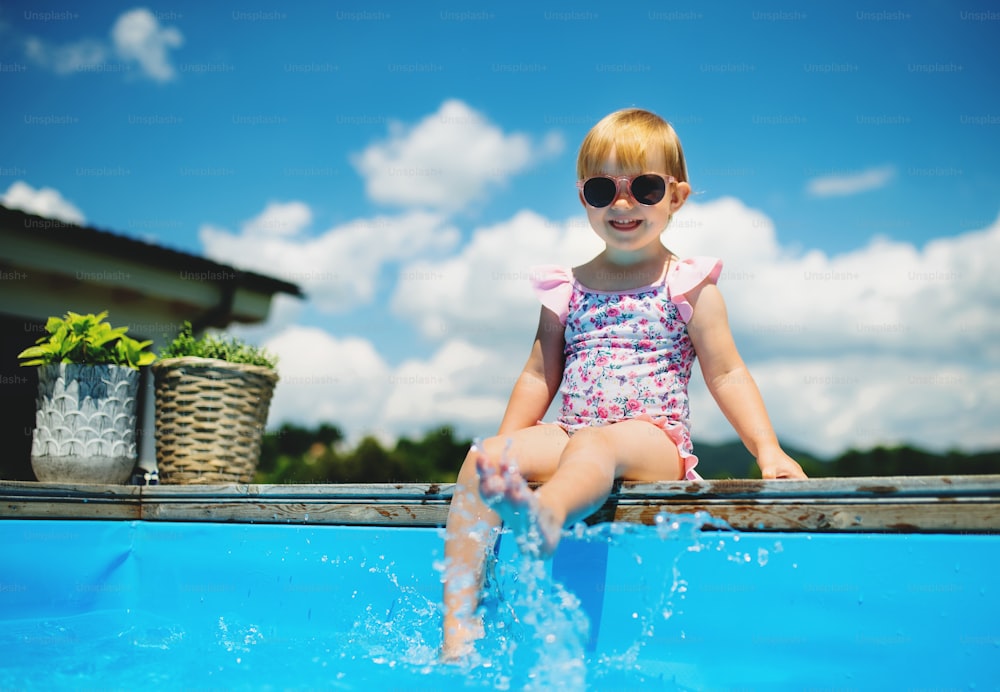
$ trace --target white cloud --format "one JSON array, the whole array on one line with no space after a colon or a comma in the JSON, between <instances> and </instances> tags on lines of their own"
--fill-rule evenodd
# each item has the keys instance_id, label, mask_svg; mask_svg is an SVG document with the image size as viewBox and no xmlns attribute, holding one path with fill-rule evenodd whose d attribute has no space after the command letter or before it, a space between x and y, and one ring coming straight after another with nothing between
<instances>
[{"instance_id":1,"label":"white cloud","mask_svg":"<svg viewBox=\"0 0 1000 692\"><path fill-rule=\"evenodd\" d=\"M263 212L245 223L242 228L243 232L246 236L266 236L293 237L306 229L312 222L312 212L308 205L297 201L285 203L273 202L268 204Z\"/></svg>"},{"instance_id":2,"label":"white cloud","mask_svg":"<svg viewBox=\"0 0 1000 692\"><path fill-rule=\"evenodd\" d=\"M169 60L168 49L176 48L183 44L183 36L176 27L161 27L155 15L147 8L136 8L120 15L113 26L111 33L116 52L124 59L137 62L145 75L157 81L168 81L174 78L175 71Z\"/></svg>"},{"instance_id":3,"label":"white cloud","mask_svg":"<svg viewBox=\"0 0 1000 692\"><path fill-rule=\"evenodd\" d=\"M890 165L880 166L852 173L830 175L813 178L807 182L807 191L811 196L820 197L848 196L884 187L896 177L896 168Z\"/></svg>"},{"instance_id":4,"label":"white cloud","mask_svg":"<svg viewBox=\"0 0 1000 692\"><path fill-rule=\"evenodd\" d=\"M583 262L600 250L600 244L583 217L556 223L529 211L521 211L508 221L475 230L471 239L458 254L443 260L426 259L412 262L402 267L396 291L391 301L393 311L400 315L409 316L425 336L442 340L460 335L476 344L489 345L520 346L519 358L526 355L538 316L538 303L530 287L529 277L532 265L562 262L572 264Z\"/></svg>"},{"instance_id":5,"label":"white cloud","mask_svg":"<svg viewBox=\"0 0 1000 692\"><path fill-rule=\"evenodd\" d=\"M35 64L59 74L68 74L93 71L106 63L112 51L128 64L134 63L138 65L140 74L155 81L165 82L174 78L176 73L170 61L169 50L183 45L183 34L175 27L162 27L154 13L145 8L136 8L125 12L117 18L111 29L111 45L100 39L87 37L61 45L50 43L36 37L28 37L25 42L25 53Z\"/></svg>"},{"instance_id":6,"label":"white cloud","mask_svg":"<svg viewBox=\"0 0 1000 692\"><path fill-rule=\"evenodd\" d=\"M994 423L1000 411L1000 373L996 369L954 360L943 365L940 359L900 355L880 351L864 354L804 358L782 357L749 364L763 395L771 418L784 444L831 458L849 448L865 449L878 445L908 444L939 451L954 449L995 449L1000 443L1000 433ZM694 438L717 442L733 439L734 433L699 380L691 389Z\"/></svg>"},{"instance_id":7,"label":"white cloud","mask_svg":"<svg viewBox=\"0 0 1000 692\"><path fill-rule=\"evenodd\" d=\"M388 139L370 146L352 159L355 167L366 180L366 190L371 200L386 204L455 211L482 197L489 186L503 184L510 176L527 168L539 160L559 153L564 147L559 134L551 133L536 145L529 136L521 133L506 134L462 101L450 100L443 103L438 112L428 116L410 129L398 122L391 125Z\"/></svg>"},{"instance_id":8,"label":"white cloud","mask_svg":"<svg viewBox=\"0 0 1000 692\"><path fill-rule=\"evenodd\" d=\"M27 57L40 66L49 69L58 74L68 74L91 70L105 62L108 54L108 48L103 42L92 39L85 39L63 45L52 45L36 37L29 37L25 44L25 50Z\"/></svg>"},{"instance_id":9,"label":"white cloud","mask_svg":"<svg viewBox=\"0 0 1000 692\"><path fill-rule=\"evenodd\" d=\"M80 225L85 222L84 214L74 205L63 197L57 190L45 187L37 189L22 181L15 181L0 198L0 203L9 208L18 209L40 216Z\"/></svg>"},{"instance_id":10,"label":"white cloud","mask_svg":"<svg viewBox=\"0 0 1000 692\"><path fill-rule=\"evenodd\" d=\"M451 250L458 241L458 231L445 223L439 215L415 210L398 216L356 220L313 236L303 234L313 217L310 208L301 202L271 203L260 215L245 224L239 233L208 225L201 226L199 234L206 255L218 261L279 278L299 285L317 308L328 313L349 311L374 299L381 270L386 264L428 254L438 254Z\"/></svg>"},{"instance_id":11,"label":"white cloud","mask_svg":"<svg viewBox=\"0 0 1000 692\"><path fill-rule=\"evenodd\" d=\"M777 243L773 224L767 216L731 198L703 204L692 203L664 236L667 244L682 255L703 254L722 256L727 263L719 285L727 299L734 336L762 390L775 427L787 443L831 456L848 448L907 442L932 449L996 447L1000 441L995 422L1000 412L1000 326L994 318L1000 305L1000 288L990 275L989 258L1000 256L1000 220L985 229L936 240L922 248L881 240L852 253L830 257L818 252L791 254ZM476 230L470 242L451 258L406 264L392 304L398 315L409 316L420 331L443 342L438 353L422 362L407 362L406 372L419 373L437 386L396 388L392 410L419 411L422 405L442 414L449 409L441 401L476 402L475 414L438 420L463 423L466 434L487 434L499 424L510 388L526 358L539 308L527 282L529 266L546 262L579 263L593 254L592 234L582 218L555 224L530 212L521 212L506 223ZM735 436L696 375L691 387L695 437L719 442ZM458 380L452 375L451 362L472 364ZM468 351L454 351L456 341L464 343Z\"/></svg>"},{"instance_id":12,"label":"white cloud","mask_svg":"<svg viewBox=\"0 0 1000 692\"><path fill-rule=\"evenodd\" d=\"M460 338L446 342L428 361L409 360L401 364L390 377L392 388L380 416L384 429L394 435L405 434L416 435L446 422L467 429L495 428L498 424L497 411L502 411L516 371L512 371L506 354L499 350L475 346Z\"/></svg>"},{"instance_id":13,"label":"white cloud","mask_svg":"<svg viewBox=\"0 0 1000 692\"><path fill-rule=\"evenodd\" d=\"M777 245L770 219L734 200L721 200L685 209L685 225L678 235L680 243L667 243L683 254L706 254L724 257L725 267L720 284L728 300L731 324L738 338L763 348L780 345L779 353L824 354L882 349L904 354L961 354L963 358L988 346L973 347L970 341L987 333L1000 336L988 314L1000 305L1000 289L992 279L988 258L1000 255L1000 219L988 228L933 241L920 250L905 242L876 240L860 250L831 257L817 251L792 256ZM932 315L940 326L932 329L928 318Z\"/></svg>"},{"instance_id":14,"label":"white cloud","mask_svg":"<svg viewBox=\"0 0 1000 692\"><path fill-rule=\"evenodd\" d=\"M391 370L370 342L356 338L337 339L319 328L298 326L291 326L263 344L279 357L279 380L269 414L269 421L273 426L288 421L311 426L330 421L342 427L350 439L357 439L352 433L362 435L373 428L373 422L378 420L392 386L390 379Z\"/></svg>"}]
</instances>

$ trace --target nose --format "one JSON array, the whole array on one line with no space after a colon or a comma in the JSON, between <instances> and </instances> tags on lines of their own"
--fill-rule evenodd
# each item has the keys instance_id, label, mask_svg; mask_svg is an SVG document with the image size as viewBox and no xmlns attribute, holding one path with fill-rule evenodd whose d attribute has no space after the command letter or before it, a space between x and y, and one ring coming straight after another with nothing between
<instances>
[{"instance_id":1,"label":"nose","mask_svg":"<svg viewBox=\"0 0 1000 692\"><path fill-rule=\"evenodd\" d=\"M628 179L620 179L616 181L616 195L610 206L624 206L629 207L633 206L634 201L630 191L629 183Z\"/></svg>"}]
</instances>

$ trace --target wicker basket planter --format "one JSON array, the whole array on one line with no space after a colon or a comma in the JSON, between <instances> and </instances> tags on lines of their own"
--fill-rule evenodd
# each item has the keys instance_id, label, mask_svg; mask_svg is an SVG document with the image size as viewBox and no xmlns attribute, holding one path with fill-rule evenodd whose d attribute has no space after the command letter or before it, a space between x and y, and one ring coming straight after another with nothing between
<instances>
[{"instance_id":1,"label":"wicker basket planter","mask_svg":"<svg viewBox=\"0 0 1000 692\"><path fill-rule=\"evenodd\" d=\"M136 402L140 372L127 366L60 363L39 366L36 421L32 436L31 463L36 478L42 482L98 484L122 484L129 478L137 460L136 427Z\"/></svg>"},{"instance_id":2,"label":"wicker basket planter","mask_svg":"<svg viewBox=\"0 0 1000 692\"><path fill-rule=\"evenodd\" d=\"M270 403L279 376L273 369L261 366L232 363L221 360L195 357L164 358L151 366L155 383L156 454L160 483L182 484L251 483L257 466Z\"/></svg>"}]
</instances>

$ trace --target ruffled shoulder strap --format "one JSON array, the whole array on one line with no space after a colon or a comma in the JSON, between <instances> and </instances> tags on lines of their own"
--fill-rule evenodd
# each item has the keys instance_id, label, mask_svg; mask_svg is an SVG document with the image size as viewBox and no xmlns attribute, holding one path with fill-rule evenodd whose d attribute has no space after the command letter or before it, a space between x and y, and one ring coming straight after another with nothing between
<instances>
[{"instance_id":1,"label":"ruffled shoulder strap","mask_svg":"<svg viewBox=\"0 0 1000 692\"><path fill-rule=\"evenodd\" d=\"M540 265L531 268L530 279L533 289L543 305L557 315L561 323L565 324L567 318L574 279L571 269L557 265Z\"/></svg>"},{"instance_id":2,"label":"ruffled shoulder strap","mask_svg":"<svg viewBox=\"0 0 1000 692\"><path fill-rule=\"evenodd\" d=\"M669 270L666 281L671 300L678 308L681 318L685 323L689 321L693 313L693 308L687 300L687 294L706 280L714 284L717 283L723 264L722 260L714 257L696 256L679 261Z\"/></svg>"}]
</instances>

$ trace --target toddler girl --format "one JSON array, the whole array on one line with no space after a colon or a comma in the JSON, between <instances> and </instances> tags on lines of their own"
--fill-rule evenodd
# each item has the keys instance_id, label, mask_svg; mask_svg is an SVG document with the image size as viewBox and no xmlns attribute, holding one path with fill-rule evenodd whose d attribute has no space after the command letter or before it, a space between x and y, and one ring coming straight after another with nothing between
<instances>
[{"instance_id":1,"label":"toddler girl","mask_svg":"<svg viewBox=\"0 0 1000 692\"><path fill-rule=\"evenodd\" d=\"M593 230L605 244L603 252L588 262L572 269L554 266L536 268L532 282L542 305L537 331L527 363L515 384L497 435L473 447L460 470L447 523L443 657L460 656L482 632L476 614L489 535L502 522L517 536L521 549L544 557L556 550L563 528L587 517L607 500L615 480L654 481L698 478L689 431L688 380L697 355L708 389L760 467L763 478L805 478L802 468L780 448L759 393L732 340L722 295L716 286L723 262L711 257L678 258L660 240L673 214L682 207L691 192L681 145L672 127L658 115L639 109L626 109L604 117L585 137L578 156L579 195ZM550 424L540 420L557 394L562 402L559 418ZM535 491L528 481L542 483Z\"/></svg>"}]
</instances>

